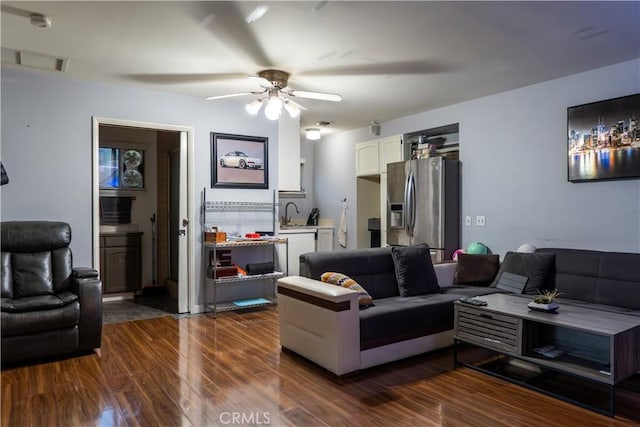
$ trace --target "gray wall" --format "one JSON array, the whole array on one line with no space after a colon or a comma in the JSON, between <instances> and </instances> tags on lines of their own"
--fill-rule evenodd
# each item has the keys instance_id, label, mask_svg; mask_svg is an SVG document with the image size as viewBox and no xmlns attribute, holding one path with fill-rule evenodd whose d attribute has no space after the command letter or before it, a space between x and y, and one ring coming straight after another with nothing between
<instances>
[{"instance_id":1,"label":"gray wall","mask_svg":"<svg viewBox=\"0 0 640 427\"><path fill-rule=\"evenodd\" d=\"M1 159L8 171L11 183L1 187L1 220L60 220L70 222L73 234L72 245L75 265L92 265L92 194L91 179L92 116L194 127L195 149L194 167L196 211L198 211L202 188L210 186L210 135L211 131L269 137L269 186L277 189L277 122L270 122L261 116L249 117L240 105L224 101L212 102L193 97L73 79L45 73L3 67L1 87L2 145ZM251 190L211 189L220 200L243 200L272 201L271 190ZM200 226L196 225L195 263L196 277L200 278Z\"/></svg>"},{"instance_id":2,"label":"gray wall","mask_svg":"<svg viewBox=\"0 0 640 427\"><path fill-rule=\"evenodd\" d=\"M462 163L462 215L486 215L486 227L462 226L462 247L476 240L485 243L495 254L513 250L523 243L531 243L538 247L565 247L638 252L640 248L640 180L576 183L567 182L566 149L566 108L571 106L640 92L640 59L618 64L398 119L381 123L382 136L400 134L458 122L460 126L460 156ZM341 206L338 199L346 196L350 204L348 219L348 248L356 247L355 224L355 202L354 143L372 139L367 127L326 137L316 145L315 197L321 211L338 221Z\"/></svg>"},{"instance_id":3,"label":"gray wall","mask_svg":"<svg viewBox=\"0 0 640 427\"><path fill-rule=\"evenodd\" d=\"M306 221L311 210L315 207L314 186L313 182L314 160L314 141L309 141L301 135L300 146L300 156L305 159L305 163L301 171L301 189L306 190L306 197L302 198L290 198L280 197L280 216L284 216L284 211L285 207L288 202L294 202L300 212L298 215L293 207L289 207L289 215L293 220L297 219Z\"/></svg>"}]
</instances>

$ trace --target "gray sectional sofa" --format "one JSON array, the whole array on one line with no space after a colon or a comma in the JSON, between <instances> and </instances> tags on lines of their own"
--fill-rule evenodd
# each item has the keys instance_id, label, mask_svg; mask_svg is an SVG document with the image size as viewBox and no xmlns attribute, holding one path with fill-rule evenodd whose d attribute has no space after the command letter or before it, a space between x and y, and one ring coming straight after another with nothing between
<instances>
[{"instance_id":1,"label":"gray sectional sofa","mask_svg":"<svg viewBox=\"0 0 640 427\"><path fill-rule=\"evenodd\" d=\"M286 277L278 281L280 328L280 338L282 347L297 353L339 375L449 346L453 343L453 302L463 296L473 296L489 294L498 291L493 288L469 286L452 286L456 263L438 264L434 266L440 289L433 293L404 297L400 296L391 247L366 249L308 253L300 256L300 276ZM356 291L320 282L320 276L327 271L339 272L347 275L364 287L373 298L375 305L360 310Z\"/></svg>"},{"instance_id":2,"label":"gray sectional sofa","mask_svg":"<svg viewBox=\"0 0 640 427\"><path fill-rule=\"evenodd\" d=\"M334 373L340 375L452 345L453 341L453 301L463 296L479 296L503 291L494 287L455 286L456 262L433 265L439 287L434 293L400 297L391 247L371 249L308 253L300 257L300 275L278 280L280 336L281 346L301 355ZM547 248L535 251L552 257L541 288L557 289L561 292L560 303L585 305L592 308L640 316L640 254ZM349 289L321 282L319 277L326 271L341 272L351 277L366 289L373 298L374 306L361 310L358 303L358 293ZM506 254L511 261L516 257L518 266L526 269L527 260L534 258L535 254ZM506 258L503 266L515 265ZM521 297L532 299L531 294Z\"/></svg>"},{"instance_id":3,"label":"gray sectional sofa","mask_svg":"<svg viewBox=\"0 0 640 427\"><path fill-rule=\"evenodd\" d=\"M570 304L631 315L640 316L640 253L628 253L587 250L554 248L539 248L535 253L549 253L554 254L554 261L546 282L545 287L551 289L556 289L561 293L559 300L561 304Z\"/></svg>"}]
</instances>

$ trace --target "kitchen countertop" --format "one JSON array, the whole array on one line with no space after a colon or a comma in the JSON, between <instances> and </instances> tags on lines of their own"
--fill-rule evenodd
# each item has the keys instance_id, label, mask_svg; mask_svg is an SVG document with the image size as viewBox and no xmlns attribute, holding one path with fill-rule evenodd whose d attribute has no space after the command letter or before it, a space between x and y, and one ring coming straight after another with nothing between
<instances>
[{"instance_id":1,"label":"kitchen countertop","mask_svg":"<svg viewBox=\"0 0 640 427\"><path fill-rule=\"evenodd\" d=\"M316 226L306 225L298 226L297 224L292 226L279 227L279 233L287 233L291 234L296 233L312 232L321 229L331 229L335 228L332 226L320 225Z\"/></svg>"},{"instance_id":2,"label":"kitchen countertop","mask_svg":"<svg viewBox=\"0 0 640 427\"><path fill-rule=\"evenodd\" d=\"M319 229L335 229L334 221L329 219L319 219L319 222L317 226L310 225L306 225L306 220L304 219L293 218L291 221L291 225L284 226L280 226L279 231L281 233L300 233L318 230Z\"/></svg>"}]
</instances>

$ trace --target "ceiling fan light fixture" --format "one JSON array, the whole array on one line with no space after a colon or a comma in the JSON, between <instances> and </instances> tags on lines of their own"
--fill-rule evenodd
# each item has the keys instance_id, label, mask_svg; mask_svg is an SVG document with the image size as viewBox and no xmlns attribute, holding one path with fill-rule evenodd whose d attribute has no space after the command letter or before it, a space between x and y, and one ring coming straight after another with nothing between
<instances>
[{"instance_id":1,"label":"ceiling fan light fixture","mask_svg":"<svg viewBox=\"0 0 640 427\"><path fill-rule=\"evenodd\" d=\"M246 111L251 115L257 115L262 106L263 100L261 99L256 99L245 106Z\"/></svg>"},{"instance_id":2,"label":"ceiling fan light fixture","mask_svg":"<svg viewBox=\"0 0 640 427\"><path fill-rule=\"evenodd\" d=\"M284 105L284 107L292 118L297 118L300 114L300 109L296 106L287 100L285 100Z\"/></svg>"},{"instance_id":3,"label":"ceiling fan light fixture","mask_svg":"<svg viewBox=\"0 0 640 427\"><path fill-rule=\"evenodd\" d=\"M265 109L265 116L270 120L278 120L281 114L283 104L282 99L277 96L270 96Z\"/></svg>"},{"instance_id":4,"label":"ceiling fan light fixture","mask_svg":"<svg viewBox=\"0 0 640 427\"><path fill-rule=\"evenodd\" d=\"M321 130L318 128L307 128L306 131L306 138L309 140L319 140L321 137Z\"/></svg>"}]
</instances>

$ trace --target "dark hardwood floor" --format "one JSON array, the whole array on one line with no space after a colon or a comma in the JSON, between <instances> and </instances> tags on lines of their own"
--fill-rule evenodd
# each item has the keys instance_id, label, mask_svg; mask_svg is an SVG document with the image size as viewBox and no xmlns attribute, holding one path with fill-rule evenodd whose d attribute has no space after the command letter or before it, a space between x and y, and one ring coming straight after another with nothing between
<instances>
[{"instance_id":1,"label":"dark hardwood floor","mask_svg":"<svg viewBox=\"0 0 640 427\"><path fill-rule=\"evenodd\" d=\"M618 391L617 417L611 418L465 368L453 369L452 350L443 350L374 368L340 379L294 354L281 352L278 339L277 308L263 311L221 314L216 318L206 315L176 319L169 316L137 321L104 325L103 348L94 354L22 367L6 367L1 374L1 426L199 426L262 425L285 426L536 426L627 426L640 424L640 392Z\"/></svg>"}]
</instances>

